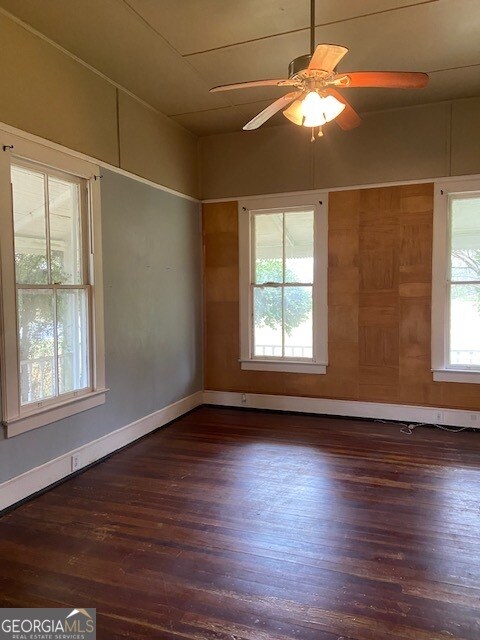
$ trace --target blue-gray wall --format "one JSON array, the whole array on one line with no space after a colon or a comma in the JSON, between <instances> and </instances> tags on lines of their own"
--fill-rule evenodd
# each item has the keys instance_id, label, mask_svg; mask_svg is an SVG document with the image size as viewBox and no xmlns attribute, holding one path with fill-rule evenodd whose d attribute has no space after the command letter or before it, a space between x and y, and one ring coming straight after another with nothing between
<instances>
[{"instance_id":1,"label":"blue-gray wall","mask_svg":"<svg viewBox=\"0 0 480 640\"><path fill-rule=\"evenodd\" d=\"M0 438L0 482L20 474L202 389L201 217L199 204L167 193L118 174L103 170L102 189L102 217L106 358L106 381L109 388L105 405L9 439Z\"/></svg>"}]
</instances>

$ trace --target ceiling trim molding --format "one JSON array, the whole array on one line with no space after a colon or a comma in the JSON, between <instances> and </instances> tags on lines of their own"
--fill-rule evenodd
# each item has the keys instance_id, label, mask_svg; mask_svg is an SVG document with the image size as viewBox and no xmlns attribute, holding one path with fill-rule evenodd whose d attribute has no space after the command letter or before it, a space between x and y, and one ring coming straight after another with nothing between
<instances>
[{"instance_id":1,"label":"ceiling trim molding","mask_svg":"<svg viewBox=\"0 0 480 640\"><path fill-rule=\"evenodd\" d=\"M300 191L282 192L264 194L244 195L216 198L205 199L201 200L202 204L218 203L240 201L251 201L270 197L274 198L294 196L299 196L315 194L320 194L344 191L379 188L420 184L434 184L440 182L445 183L463 181L476 181L480 180L480 174L466 174L468 175L442 176L438 176L426 178L375 183L369 183L344 186L320 187L313 189Z\"/></svg>"}]
</instances>

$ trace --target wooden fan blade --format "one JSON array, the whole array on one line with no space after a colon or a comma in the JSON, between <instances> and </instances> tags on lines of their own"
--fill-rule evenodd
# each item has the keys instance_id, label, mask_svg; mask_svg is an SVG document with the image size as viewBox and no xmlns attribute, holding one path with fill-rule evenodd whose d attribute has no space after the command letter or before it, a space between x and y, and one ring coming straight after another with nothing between
<instances>
[{"instance_id":1,"label":"wooden fan blade","mask_svg":"<svg viewBox=\"0 0 480 640\"><path fill-rule=\"evenodd\" d=\"M422 88L426 86L429 80L428 74L419 72L370 72L355 72L344 74L349 78L349 82L341 85L342 88L347 88L368 87L409 89Z\"/></svg>"},{"instance_id":2,"label":"wooden fan blade","mask_svg":"<svg viewBox=\"0 0 480 640\"><path fill-rule=\"evenodd\" d=\"M361 122L361 118L353 108L337 90L332 88L328 88L327 93L333 96L343 104L345 105L345 108L334 120L341 129L345 130L353 129L358 126Z\"/></svg>"},{"instance_id":3,"label":"wooden fan blade","mask_svg":"<svg viewBox=\"0 0 480 640\"><path fill-rule=\"evenodd\" d=\"M295 92L291 92L281 97L267 107L244 126L242 130L251 130L256 129L279 111L287 106L291 102L301 95L302 91L297 91Z\"/></svg>"},{"instance_id":4,"label":"wooden fan blade","mask_svg":"<svg viewBox=\"0 0 480 640\"><path fill-rule=\"evenodd\" d=\"M292 83L288 80L280 79L268 79L264 80L260 80L216 86L210 89L209 92L217 92L238 89L254 87L265 86L287 86Z\"/></svg>"},{"instance_id":5,"label":"wooden fan blade","mask_svg":"<svg viewBox=\"0 0 480 640\"><path fill-rule=\"evenodd\" d=\"M347 54L348 48L339 45L325 44L319 44L316 48L308 67L309 70L323 70L329 73L333 71L342 58Z\"/></svg>"}]
</instances>

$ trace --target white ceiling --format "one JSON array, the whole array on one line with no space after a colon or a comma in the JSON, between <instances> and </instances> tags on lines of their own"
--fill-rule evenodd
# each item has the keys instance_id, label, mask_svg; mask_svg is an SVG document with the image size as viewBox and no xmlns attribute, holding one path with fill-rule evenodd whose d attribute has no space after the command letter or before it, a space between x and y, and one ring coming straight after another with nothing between
<instances>
[{"instance_id":1,"label":"white ceiling","mask_svg":"<svg viewBox=\"0 0 480 640\"><path fill-rule=\"evenodd\" d=\"M209 87L220 84L272 77L285 77L290 60L309 51L309 0L82 0L78 3L68 0L0 0L2 7L188 129L200 135L241 130L242 125L287 89L270 88L235 91L222 94L209 94ZM406 91L369 89L347 91L350 101L361 112L480 95L480 0L317 0L316 41L344 44L351 50L340 64L340 70L408 70L429 72L431 80L427 89ZM281 114L272 119L271 124L285 124Z\"/></svg>"}]
</instances>

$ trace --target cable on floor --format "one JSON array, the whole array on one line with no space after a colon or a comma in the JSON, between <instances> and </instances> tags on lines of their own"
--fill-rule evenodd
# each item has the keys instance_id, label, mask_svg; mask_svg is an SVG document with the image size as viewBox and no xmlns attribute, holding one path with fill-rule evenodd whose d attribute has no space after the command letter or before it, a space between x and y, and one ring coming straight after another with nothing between
<instances>
[{"instance_id":1,"label":"cable on floor","mask_svg":"<svg viewBox=\"0 0 480 640\"><path fill-rule=\"evenodd\" d=\"M469 429L469 427L450 427L438 424L422 423L400 423L396 421L383 420L379 419L373 420L380 423L396 425L401 427L400 432L406 435L412 435L415 428L422 426L432 426L445 431L452 433L459 433L465 430Z\"/></svg>"}]
</instances>

